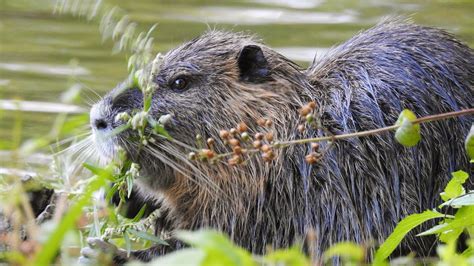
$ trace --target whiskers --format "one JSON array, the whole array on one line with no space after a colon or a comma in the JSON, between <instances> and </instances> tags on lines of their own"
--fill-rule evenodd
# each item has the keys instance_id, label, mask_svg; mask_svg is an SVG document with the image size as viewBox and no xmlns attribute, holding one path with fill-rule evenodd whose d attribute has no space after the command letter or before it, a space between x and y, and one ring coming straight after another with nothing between
<instances>
[{"instance_id":1,"label":"whiskers","mask_svg":"<svg viewBox=\"0 0 474 266\"><path fill-rule=\"evenodd\" d=\"M59 177L61 177L66 184L72 187L79 181L85 178L83 171L83 164L86 162L93 164L105 165L106 163L105 159L99 155L99 154L94 143L92 132L86 132L81 134L59 141L51 148L54 150L60 150L53 154L53 169ZM66 149L62 147L67 146Z\"/></svg>"},{"instance_id":2,"label":"whiskers","mask_svg":"<svg viewBox=\"0 0 474 266\"><path fill-rule=\"evenodd\" d=\"M186 181L194 184L209 195L216 196L226 196L216 181L212 177L212 168L206 167L201 167L198 162L190 161L187 157L187 151L197 151L197 149L187 144L175 139L167 139L160 135L154 134L150 132L157 141L147 145L141 146L139 142L121 134L127 128L114 130L107 132L92 131L89 124L85 132L77 135L57 142L53 149L59 150L53 156L58 169L65 182L73 186L85 176L82 171L85 161L94 165L105 166L118 156L120 147L124 149L127 154L133 157L139 155L138 163L145 168L149 165L160 163L164 164L178 174L186 178Z\"/></svg>"},{"instance_id":3,"label":"whiskers","mask_svg":"<svg viewBox=\"0 0 474 266\"><path fill-rule=\"evenodd\" d=\"M144 147L144 151L179 173L186 177L189 181L199 186L210 193L210 195L224 194L217 192L222 192L218 185L205 173L191 161L187 158L186 153L183 152L183 148L187 150L195 150L197 149L175 139L168 140L161 136L156 136L159 138L163 138L164 142L159 142L154 145L148 145Z\"/></svg>"},{"instance_id":4,"label":"whiskers","mask_svg":"<svg viewBox=\"0 0 474 266\"><path fill-rule=\"evenodd\" d=\"M73 86L79 86L80 89L84 88L87 91L82 90L81 93L81 100L85 102L85 103L88 107L92 107L95 104L103 99L103 97L94 89L83 82L77 79L74 79L75 85Z\"/></svg>"}]
</instances>

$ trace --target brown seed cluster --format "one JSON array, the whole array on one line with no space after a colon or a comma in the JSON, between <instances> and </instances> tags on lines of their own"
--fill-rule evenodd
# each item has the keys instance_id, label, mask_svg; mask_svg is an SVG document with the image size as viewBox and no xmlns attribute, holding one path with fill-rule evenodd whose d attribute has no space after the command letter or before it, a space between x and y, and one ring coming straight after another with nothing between
<instances>
[{"instance_id":1,"label":"brown seed cluster","mask_svg":"<svg viewBox=\"0 0 474 266\"><path fill-rule=\"evenodd\" d=\"M263 130L254 134L250 134L248 125L244 122L240 122L234 127L228 130L220 130L219 137L224 145L228 147L232 151L218 155L215 151L216 140L212 138L206 139L207 148L202 148L199 145L199 150L195 152L190 152L187 157L191 160L199 160L214 163L222 158L229 157L227 161L229 165L238 165L244 163L246 158L256 154L260 154L265 162L270 162L276 158L275 148L281 148L280 142L275 142L274 132L270 130L273 125L273 121L269 119L261 118L256 121L258 126L262 128ZM299 109L299 114L301 122L298 126L298 131L302 133L309 127L318 128L319 124L314 115L317 105L315 101L311 101ZM321 159L323 152L320 151L320 147L318 143L311 143L311 152L305 156L306 163L315 164ZM196 139L198 142L202 141L202 136L197 134Z\"/></svg>"},{"instance_id":2,"label":"brown seed cluster","mask_svg":"<svg viewBox=\"0 0 474 266\"><path fill-rule=\"evenodd\" d=\"M210 138L206 139L207 148L202 148L195 152L190 152L187 157L191 160L196 160L209 162L213 163L222 158L229 156L227 162L231 165L237 165L245 162L245 158L256 154L260 154L265 162L271 162L276 156L272 144L274 141L274 132L270 131L270 127L274 124L271 120L262 118L257 121L258 125L263 128L262 132L258 132L254 134L250 134L248 125L243 122L238 123L236 126L228 130L220 130L219 137L225 146L228 146L231 151L229 153L219 154L215 152L216 139ZM195 137L197 141L202 141L202 136L199 135Z\"/></svg>"},{"instance_id":3,"label":"brown seed cluster","mask_svg":"<svg viewBox=\"0 0 474 266\"><path fill-rule=\"evenodd\" d=\"M272 121L268 119L261 118L257 120L257 124L262 127L270 127L274 124L273 123Z\"/></svg>"},{"instance_id":4,"label":"brown seed cluster","mask_svg":"<svg viewBox=\"0 0 474 266\"><path fill-rule=\"evenodd\" d=\"M314 112L317 106L316 102L312 101L307 104L301 107L299 111L300 119L302 123L298 125L298 128L297 128L300 133L304 132L307 126L317 127L317 123L316 125L315 120Z\"/></svg>"},{"instance_id":5,"label":"brown seed cluster","mask_svg":"<svg viewBox=\"0 0 474 266\"><path fill-rule=\"evenodd\" d=\"M321 128L320 122L315 118L315 112L317 105L315 101L311 101L305 105L300 108L299 113L301 123L298 126L298 130L301 134L308 128L312 128L316 129ZM309 164L314 164L318 162L322 158L323 152L320 151L320 147L319 143L311 143L311 152L305 156L305 161Z\"/></svg>"},{"instance_id":6,"label":"brown seed cluster","mask_svg":"<svg viewBox=\"0 0 474 266\"><path fill-rule=\"evenodd\" d=\"M320 147L319 143L311 143L311 152L307 155L305 157L305 161L309 164L314 164L318 162L321 158L322 157L322 153L320 151Z\"/></svg>"},{"instance_id":7,"label":"brown seed cluster","mask_svg":"<svg viewBox=\"0 0 474 266\"><path fill-rule=\"evenodd\" d=\"M263 160L269 162L275 158L275 154L271 147L271 143L273 142L274 136L273 132L258 132L252 136L249 132L249 127L244 122L240 122L236 127L229 130L221 130L219 135L226 145L229 145L232 150L232 157L227 161L231 165L237 165L244 162L244 155L250 155L258 153L261 153ZM262 118L257 121L257 124L262 127L269 128L274 124L271 120Z\"/></svg>"},{"instance_id":8,"label":"brown seed cluster","mask_svg":"<svg viewBox=\"0 0 474 266\"><path fill-rule=\"evenodd\" d=\"M232 151L231 154L231 158L227 162L231 165L236 165L240 164L244 161L243 157L248 151L247 147L247 143L250 139L248 132L248 126L244 122L240 122L235 128L231 128L229 131L225 130L221 130L219 134L220 138L224 141L224 144L228 145Z\"/></svg>"}]
</instances>

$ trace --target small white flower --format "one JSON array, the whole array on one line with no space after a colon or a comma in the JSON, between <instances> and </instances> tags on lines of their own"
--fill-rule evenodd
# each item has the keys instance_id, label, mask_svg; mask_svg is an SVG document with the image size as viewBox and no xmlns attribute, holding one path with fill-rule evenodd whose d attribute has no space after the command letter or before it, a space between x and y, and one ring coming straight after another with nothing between
<instances>
[{"instance_id":1,"label":"small white flower","mask_svg":"<svg viewBox=\"0 0 474 266\"><path fill-rule=\"evenodd\" d=\"M116 115L114 120L116 121L114 122L124 121L122 122L127 122L131 119L130 115L126 112L121 112Z\"/></svg>"},{"instance_id":2,"label":"small white flower","mask_svg":"<svg viewBox=\"0 0 474 266\"><path fill-rule=\"evenodd\" d=\"M134 178L135 178L139 176L139 172L140 166L138 164L134 163L132 163L129 170L127 171L129 175L133 177Z\"/></svg>"},{"instance_id":3,"label":"small white flower","mask_svg":"<svg viewBox=\"0 0 474 266\"><path fill-rule=\"evenodd\" d=\"M148 113L144 111L141 111L133 116L131 121L131 125L134 130L138 128L143 127L147 118Z\"/></svg>"},{"instance_id":4,"label":"small white flower","mask_svg":"<svg viewBox=\"0 0 474 266\"><path fill-rule=\"evenodd\" d=\"M168 114L161 116L158 121L159 124L164 125L165 125L171 122L172 118L172 115L171 114Z\"/></svg>"}]
</instances>

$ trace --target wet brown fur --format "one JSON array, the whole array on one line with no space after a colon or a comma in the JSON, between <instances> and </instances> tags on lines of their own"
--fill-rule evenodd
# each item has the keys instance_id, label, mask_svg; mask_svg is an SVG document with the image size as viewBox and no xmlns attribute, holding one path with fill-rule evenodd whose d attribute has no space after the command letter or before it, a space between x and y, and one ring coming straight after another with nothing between
<instances>
[{"instance_id":1,"label":"wet brown fur","mask_svg":"<svg viewBox=\"0 0 474 266\"><path fill-rule=\"evenodd\" d=\"M167 129L176 141L160 141L137 153L137 144L126 140L133 132L123 133L119 142L141 166L143 177L136 182L142 196L163 204L167 227L163 230L213 228L225 232L238 244L256 253L263 253L268 245L274 248L286 247L304 238L309 230L315 230L317 240L312 251L317 256L330 245L345 239L367 244L383 242L398 221L407 215L435 207L439 202L439 193L449 179L450 172L461 169L468 170L468 163L462 146L464 134L472 122L469 118L434 123L422 127L423 140L416 148L407 149L395 142L392 133L337 142L316 166L304 163L304 156L311 150L309 145L298 145L276 150L276 159L268 164L259 156L254 156L241 165L234 167L224 161L215 165L187 161L185 144L196 148L195 134L201 134L204 140L211 137L217 140L214 148L219 154L230 151L219 138L219 130L234 127L243 120L249 127L250 135L262 131L273 131L277 140L291 140L324 135L322 130L308 130L301 134L296 130L299 123L298 108L313 99L318 103L317 115L328 129L336 135L392 125L403 108L410 108L419 116L472 107L474 82L474 58L472 50L445 32L398 21L389 21L360 34L313 63L307 71L250 37L240 34L212 31L167 53L154 80L157 87L151 112L154 117L172 113L174 123ZM237 60L242 49L249 45L260 46L267 61L270 75L256 81L242 81ZM139 91L135 89L120 95L126 100L108 99L113 111L108 116L110 120L121 110L140 109L142 104ZM433 239L411 236L404 242L400 251L412 250L421 255L430 255ZM168 82L181 73L194 77L191 88L182 92L171 91ZM171 249L158 247L150 251L134 253L145 261ZM263 117L273 121L271 128L261 128L255 121ZM323 150L328 143L321 143Z\"/></svg>"}]
</instances>

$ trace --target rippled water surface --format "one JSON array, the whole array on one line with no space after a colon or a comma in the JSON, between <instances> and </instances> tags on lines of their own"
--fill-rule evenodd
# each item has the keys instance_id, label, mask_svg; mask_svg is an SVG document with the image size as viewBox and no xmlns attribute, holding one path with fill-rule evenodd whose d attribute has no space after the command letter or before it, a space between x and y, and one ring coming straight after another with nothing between
<instances>
[{"instance_id":1,"label":"rippled water surface","mask_svg":"<svg viewBox=\"0 0 474 266\"><path fill-rule=\"evenodd\" d=\"M92 90L102 95L127 76L126 55L112 53L113 42L102 42L97 22L78 19L72 16L53 14L52 1L1 0L0 8L0 150L8 150L27 138L40 136L48 133L58 112L80 113L88 110L88 104L98 99ZM210 28L226 29L257 34L269 45L302 65L307 65L317 53L323 53L330 47L346 40L361 30L369 27L385 17L398 15L409 16L417 23L440 27L454 33L470 45L474 47L474 1L335 1L313 0L292 1L274 0L230 1L111 1L103 0L104 4L121 8L144 30L158 22L158 26L154 33L156 51L165 51L200 34ZM78 82L83 88L83 102L72 104L61 102L62 93ZM8 156L1 152L0 157Z\"/></svg>"}]
</instances>

